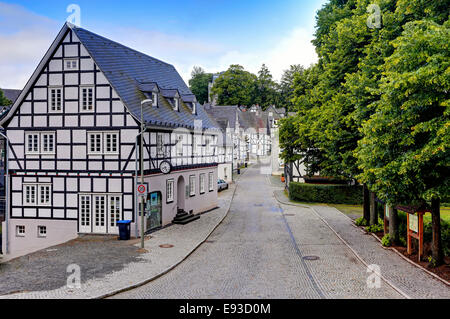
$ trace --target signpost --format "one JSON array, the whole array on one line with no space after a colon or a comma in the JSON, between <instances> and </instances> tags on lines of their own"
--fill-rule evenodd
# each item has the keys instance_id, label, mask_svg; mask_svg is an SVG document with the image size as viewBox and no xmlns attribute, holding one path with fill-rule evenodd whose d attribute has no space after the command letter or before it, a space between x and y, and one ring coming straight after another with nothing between
<instances>
[{"instance_id":1,"label":"signpost","mask_svg":"<svg viewBox=\"0 0 450 319\"><path fill-rule=\"evenodd\" d=\"M137 187L137 193L139 197L142 197L147 198L148 194L148 184L144 183L145 184L138 184Z\"/></svg>"},{"instance_id":2,"label":"signpost","mask_svg":"<svg viewBox=\"0 0 450 319\"><path fill-rule=\"evenodd\" d=\"M389 213L390 207L387 205L385 205L384 222L384 235L388 234L389 232Z\"/></svg>"}]
</instances>

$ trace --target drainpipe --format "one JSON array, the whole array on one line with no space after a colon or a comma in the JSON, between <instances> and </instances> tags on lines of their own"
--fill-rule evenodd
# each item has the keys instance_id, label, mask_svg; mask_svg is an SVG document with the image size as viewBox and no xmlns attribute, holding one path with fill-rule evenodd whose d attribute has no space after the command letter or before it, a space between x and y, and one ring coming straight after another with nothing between
<instances>
[{"instance_id":1,"label":"drainpipe","mask_svg":"<svg viewBox=\"0 0 450 319\"><path fill-rule=\"evenodd\" d=\"M4 137L6 141L5 158L5 202L6 200L5 207L5 227L6 225L5 234L6 234L5 239L5 254L9 254L9 195L8 197L9 191L9 139L6 135L1 132L0 131L0 136Z\"/></svg>"}]
</instances>

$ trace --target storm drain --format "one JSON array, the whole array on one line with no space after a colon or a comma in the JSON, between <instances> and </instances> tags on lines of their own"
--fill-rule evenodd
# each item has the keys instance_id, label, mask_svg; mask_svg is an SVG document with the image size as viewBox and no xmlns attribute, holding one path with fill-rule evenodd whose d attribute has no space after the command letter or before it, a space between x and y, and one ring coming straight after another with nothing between
<instances>
[{"instance_id":1,"label":"storm drain","mask_svg":"<svg viewBox=\"0 0 450 319\"><path fill-rule=\"evenodd\" d=\"M284 214L284 216L290 217L295 216L297 215L293 214Z\"/></svg>"},{"instance_id":2,"label":"storm drain","mask_svg":"<svg viewBox=\"0 0 450 319\"><path fill-rule=\"evenodd\" d=\"M169 248L173 248L174 246L175 245L168 244L165 244L161 245L158 247L166 249Z\"/></svg>"},{"instance_id":3,"label":"storm drain","mask_svg":"<svg viewBox=\"0 0 450 319\"><path fill-rule=\"evenodd\" d=\"M307 256L303 257L303 260L310 261L316 261L320 259L320 257L316 256Z\"/></svg>"}]
</instances>

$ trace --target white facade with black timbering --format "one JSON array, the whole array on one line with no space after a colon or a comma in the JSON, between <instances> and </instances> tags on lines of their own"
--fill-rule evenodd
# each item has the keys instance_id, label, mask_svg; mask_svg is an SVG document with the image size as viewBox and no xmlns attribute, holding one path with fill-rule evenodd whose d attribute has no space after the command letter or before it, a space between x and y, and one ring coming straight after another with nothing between
<instances>
[{"instance_id":1,"label":"white facade with black timbering","mask_svg":"<svg viewBox=\"0 0 450 319\"><path fill-rule=\"evenodd\" d=\"M195 214L201 213L217 207L217 165L231 155L219 147L219 130L196 100L173 66L140 53L80 28L66 23L5 119L1 123L10 141L9 158L10 187L8 191L9 207L7 223L3 223L3 252L12 258L76 238L80 234L118 234L117 220L132 220L132 235L137 235L140 220L137 206L136 187L139 155L138 136L140 129L140 101L153 97L153 105L144 105L144 119L147 129L144 135L144 160L145 182L149 184L149 211L153 212L152 218L146 218L146 230L170 224L180 209ZM160 167L168 163L169 172L162 173Z\"/></svg>"}]
</instances>

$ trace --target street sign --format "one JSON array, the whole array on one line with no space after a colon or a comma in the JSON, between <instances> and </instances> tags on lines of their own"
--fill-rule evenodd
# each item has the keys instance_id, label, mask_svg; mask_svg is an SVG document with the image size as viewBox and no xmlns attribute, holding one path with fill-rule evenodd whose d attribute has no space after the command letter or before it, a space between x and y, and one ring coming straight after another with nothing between
<instances>
[{"instance_id":1,"label":"street sign","mask_svg":"<svg viewBox=\"0 0 450 319\"><path fill-rule=\"evenodd\" d=\"M144 197L146 198L148 194L148 184L138 184L137 187L137 195L140 197Z\"/></svg>"}]
</instances>

